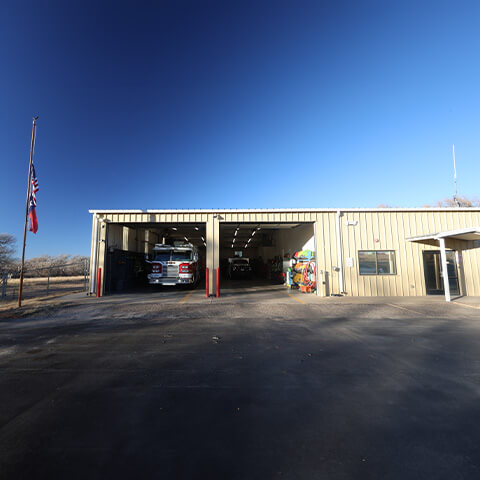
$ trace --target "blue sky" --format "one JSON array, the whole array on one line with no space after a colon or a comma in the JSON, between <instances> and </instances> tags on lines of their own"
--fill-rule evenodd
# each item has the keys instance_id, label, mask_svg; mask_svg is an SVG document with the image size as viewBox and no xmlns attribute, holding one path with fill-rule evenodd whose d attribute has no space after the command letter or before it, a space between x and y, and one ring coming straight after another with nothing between
<instances>
[{"instance_id":1,"label":"blue sky","mask_svg":"<svg viewBox=\"0 0 480 480\"><path fill-rule=\"evenodd\" d=\"M478 196L480 137L480 34L478 30L479 2L255 1L79 2L2 2L0 9L0 190L0 232L14 233L21 244L32 115L39 115L35 161L40 187L38 202L39 232L28 237L27 257L56 253L89 254L91 227L89 208L204 208L327 207L422 206L453 195L452 142L456 148L459 194Z\"/></svg>"}]
</instances>

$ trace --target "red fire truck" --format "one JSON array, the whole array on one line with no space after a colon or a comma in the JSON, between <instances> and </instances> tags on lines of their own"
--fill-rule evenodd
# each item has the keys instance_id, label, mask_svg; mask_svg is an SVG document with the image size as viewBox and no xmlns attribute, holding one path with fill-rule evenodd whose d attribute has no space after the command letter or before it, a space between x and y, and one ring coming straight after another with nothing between
<instances>
[{"instance_id":1,"label":"red fire truck","mask_svg":"<svg viewBox=\"0 0 480 480\"><path fill-rule=\"evenodd\" d=\"M153 260L146 258L146 262L150 264L151 270L147 276L149 284L154 285L196 285L200 279L200 268L199 255L197 247L190 243L169 245L163 244L156 244L153 250Z\"/></svg>"}]
</instances>

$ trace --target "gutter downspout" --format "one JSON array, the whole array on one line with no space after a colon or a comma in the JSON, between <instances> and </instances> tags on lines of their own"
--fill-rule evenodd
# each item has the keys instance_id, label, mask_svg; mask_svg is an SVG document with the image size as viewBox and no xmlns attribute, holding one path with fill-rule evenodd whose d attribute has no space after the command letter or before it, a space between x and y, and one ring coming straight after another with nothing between
<instances>
[{"instance_id":1,"label":"gutter downspout","mask_svg":"<svg viewBox=\"0 0 480 480\"><path fill-rule=\"evenodd\" d=\"M96 281L95 280L96 276L95 275L96 271L97 259L98 234L98 219L96 214L94 214L94 245L92 257L91 261L90 286L90 294L93 294L95 290L95 285Z\"/></svg>"},{"instance_id":2,"label":"gutter downspout","mask_svg":"<svg viewBox=\"0 0 480 480\"><path fill-rule=\"evenodd\" d=\"M336 221L337 233L337 255L338 259L339 277L339 282L340 294L344 294L343 258L342 246L341 227L341 218L342 214L341 210L337 210L336 217L337 223Z\"/></svg>"}]
</instances>

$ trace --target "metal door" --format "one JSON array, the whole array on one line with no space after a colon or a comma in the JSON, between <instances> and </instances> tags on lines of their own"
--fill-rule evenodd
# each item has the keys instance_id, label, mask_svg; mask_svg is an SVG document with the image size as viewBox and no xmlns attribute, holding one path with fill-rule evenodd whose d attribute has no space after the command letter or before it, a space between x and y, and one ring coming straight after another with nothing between
<instances>
[{"instance_id":1,"label":"metal door","mask_svg":"<svg viewBox=\"0 0 480 480\"><path fill-rule=\"evenodd\" d=\"M443 274L440 251L424 251L423 254L425 278L427 295L445 295L443 280ZM448 277L451 295L459 295L459 286L456 260L454 251L447 251L446 253Z\"/></svg>"}]
</instances>

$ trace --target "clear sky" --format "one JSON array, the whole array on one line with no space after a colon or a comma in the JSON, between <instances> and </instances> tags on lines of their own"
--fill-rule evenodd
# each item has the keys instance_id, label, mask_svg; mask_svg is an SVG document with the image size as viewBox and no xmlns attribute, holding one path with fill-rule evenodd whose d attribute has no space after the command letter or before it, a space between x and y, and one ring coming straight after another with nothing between
<instances>
[{"instance_id":1,"label":"clear sky","mask_svg":"<svg viewBox=\"0 0 480 480\"><path fill-rule=\"evenodd\" d=\"M40 188L37 196L39 232L28 237L27 257L56 253L89 254L92 219L87 209L159 208L356 207L374 207L381 203L396 206L421 206L453 195L452 143L456 150L459 194L477 196L480 170L480 3L456 1L249 1L93 2L16 0L0 4L0 231L22 237L32 115L39 115L35 159Z\"/></svg>"}]
</instances>

